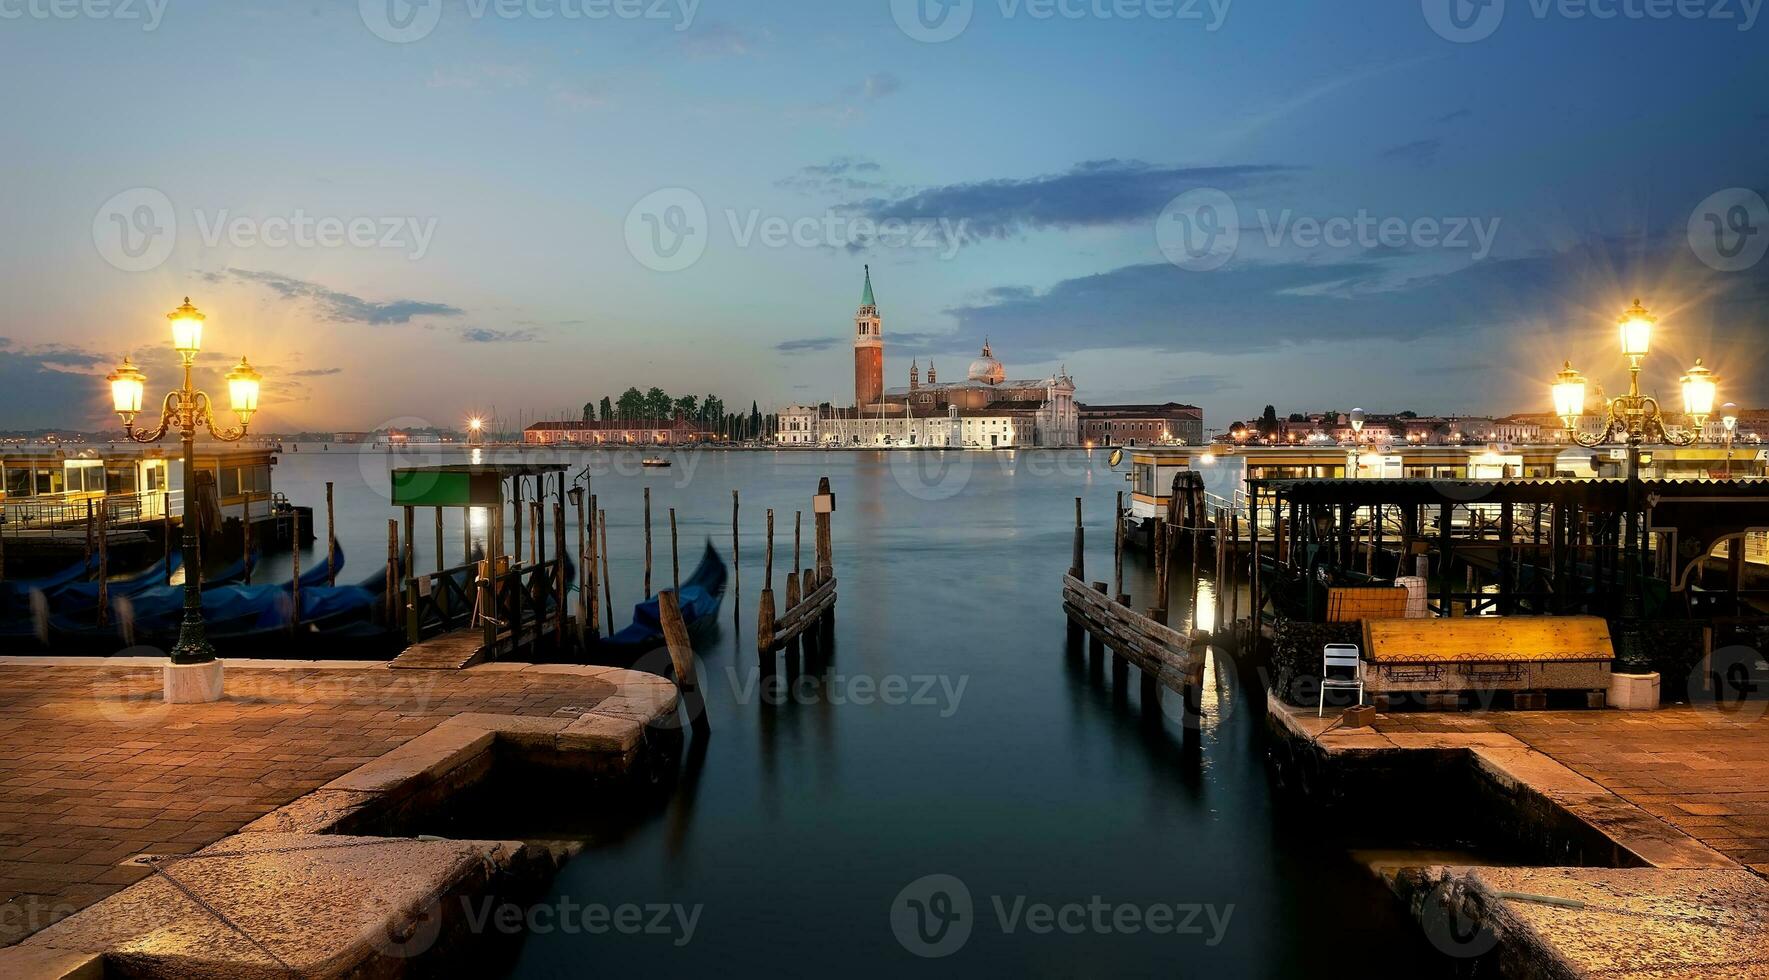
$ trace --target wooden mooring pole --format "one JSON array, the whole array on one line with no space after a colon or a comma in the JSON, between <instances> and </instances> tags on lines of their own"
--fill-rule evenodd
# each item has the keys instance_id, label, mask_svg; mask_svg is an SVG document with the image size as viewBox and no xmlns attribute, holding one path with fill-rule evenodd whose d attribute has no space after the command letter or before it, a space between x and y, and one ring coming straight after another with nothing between
<instances>
[{"instance_id":1,"label":"wooden mooring pole","mask_svg":"<svg viewBox=\"0 0 1769 980\"><path fill-rule=\"evenodd\" d=\"M710 728L704 696L698 679L690 637L681 613L677 593L670 591L659 595L659 617L667 647L671 658L681 699L681 709L688 713L691 726L696 733L704 735Z\"/></svg>"},{"instance_id":2,"label":"wooden mooring pole","mask_svg":"<svg viewBox=\"0 0 1769 980\"><path fill-rule=\"evenodd\" d=\"M614 612L611 591L611 578L608 571L607 522L605 510L597 510L598 544L602 573L602 585L606 611L608 635L612 636L614 632Z\"/></svg>"},{"instance_id":3,"label":"wooden mooring pole","mask_svg":"<svg viewBox=\"0 0 1769 980\"><path fill-rule=\"evenodd\" d=\"M291 509L292 544L291 549L291 613L290 618L292 631L299 628L301 618L300 575L300 511Z\"/></svg>"},{"instance_id":4,"label":"wooden mooring pole","mask_svg":"<svg viewBox=\"0 0 1769 980\"><path fill-rule=\"evenodd\" d=\"M676 509L672 506L669 510L671 549L672 575L672 589L679 594L680 588L678 537Z\"/></svg>"},{"instance_id":5,"label":"wooden mooring pole","mask_svg":"<svg viewBox=\"0 0 1769 980\"><path fill-rule=\"evenodd\" d=\"M651 501L650 488L646 486L643 490L643 527L644 549L643 586L642 596L648 599L651 595L653 549L652 544Z\"/></svg>"},{"instance_id":6,"label":"wooden mooring pole","mask_svg":"<svg viewBox=\"0 0 1769 980\"><path fill-rule=\"evenodd\" d=\"M334 483L328 480L325 485L326 525L327 531L325 545L328 588L336 585L336 566L334 553L336 538L335 532ZM469 548L470 553L470 511L467 520Z\"/></svg>"},{"instance_id":7,"label":"wooden mooring pole","mask_svg":"<svg viewBox=\"0 0 1769 980\"><path fill-rule=\"evenodd\" d=\"M252 550L251 545L251 495L248 491L242 498L242 554L248 557L245 567L244 584L251 585L253 564L249 559ZM298 547L298 538L296 542Z\"/></svg>"}]
</instances>

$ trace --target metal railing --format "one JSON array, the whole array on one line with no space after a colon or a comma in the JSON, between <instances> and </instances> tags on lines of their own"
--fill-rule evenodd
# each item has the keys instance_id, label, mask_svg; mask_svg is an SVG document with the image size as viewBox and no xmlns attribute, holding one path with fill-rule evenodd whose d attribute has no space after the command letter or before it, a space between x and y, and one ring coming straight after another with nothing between
<instances>
[{"instance_id":1,"label":"metal railing","mask_svg":"<svg viewBox=\"0 0 1769 980\"><path fill-rule=\"evenodd\" d=\"M0 533L19 534L28 531L62 531L83 529L89 517L96 519L102 517L109 526L146 523L162 520L168 512L178 513L182 505L182 491L145 491L125 494L69 494L0 500Z\"/></svg>"}]
</instances>

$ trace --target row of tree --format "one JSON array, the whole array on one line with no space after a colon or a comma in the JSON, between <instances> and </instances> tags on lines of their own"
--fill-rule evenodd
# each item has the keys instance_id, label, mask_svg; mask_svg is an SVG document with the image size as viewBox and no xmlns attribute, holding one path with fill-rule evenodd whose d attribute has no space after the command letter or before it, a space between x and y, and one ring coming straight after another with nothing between
<instances>
[{"instance_id":1,"label":"row of tree","mask_svg":"<svg viewBox=\"0 0 1769 980\"><path fill-rule=\"evenodd\" d=\"M777 430L777 416L762 414L754 400L748 413L727 412L723 400L712 393L700 398L694 395L676 397L655 386L643 392L632 386L617 398L602 397L599 402L585 402L582 411L583 422L618 421L648 424L690 422L722 439L743 440L771 438Z\"/></svg>"}]
</instances>

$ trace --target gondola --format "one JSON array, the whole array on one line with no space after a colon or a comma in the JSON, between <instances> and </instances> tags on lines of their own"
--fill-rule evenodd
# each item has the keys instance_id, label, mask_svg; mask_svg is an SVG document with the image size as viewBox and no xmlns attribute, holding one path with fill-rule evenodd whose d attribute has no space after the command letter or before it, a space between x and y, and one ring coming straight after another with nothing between
<instances>
[{"instance_id":1,"label":"gondola","mask_svg":"<svg viewBox=\"0 0 1769 980\"><path fill-rule=\"evenodd\" d=\"M709 541L698 565L687 579L682 582L678 597L684 621L692 640L699 641L715 629L724 594L728 572L727 567ZM646 654L664 645L658 597L653 595L634 607L632 624L609 636L590 640L585 654L591 663L616 666L629 666Z\"/></svg>"}]
</instances>

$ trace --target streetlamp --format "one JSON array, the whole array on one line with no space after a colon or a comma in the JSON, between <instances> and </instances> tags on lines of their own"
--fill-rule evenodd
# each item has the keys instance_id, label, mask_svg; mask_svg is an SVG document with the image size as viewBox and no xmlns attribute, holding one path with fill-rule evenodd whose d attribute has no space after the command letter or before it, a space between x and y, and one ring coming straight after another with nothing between
<instances>
[{"instance_id":1,"label":"streetlamp","mask_svg":"<svg viewBox=\"0 0 1769 980\"><path fill-rule=\"evenodd\" d=\"M472 446L481 444L484 422L482 418L475 416L467 419L468 431L467 445Z\"/></svg>"},{"instance_id":2,"label":"streetlamp","mask_svg":"<svg viewBox=\"0 0 1769 980\"><path fill-rule=\"evenodd\" d=\"M1732 464L1738 418L1738 408L1735 403L1729 402L1722 406L1722 420L1725 438L1726 453L1725 479L1732 479Z\"/></svg>"},{"instance_id":3,"label":"streetlamp","mask_svg":"<svg viewBox=\"0 0 1769 980\"><path fill-rule=\"evenodd\" d=\"M252 415L257 411L262 377L243 359L225 376L231 407L241 421L238 429L216 429L209 396L192 385L192 366L200 350L205 317L186 298L182 306L166 315L171 323L173 344L183 363L183 383L164 398L159 425L152 430L135 431L134 420L142 412L146 378L128 359L109 377L114 409L123 420L127 437L137 443L158 442L176 427L182 442L182 478L185 496L182 542L185 576L183 618L163 684L167 702L214 701L222 695L222 669L212 646L206 641L203 624L194 501L195 489L194 440L199 425L218 441L231 442L244 438Z\"/></svg>"},{"instance_id":4,"label":"streetlamp","mask_svg":"<svg viewBox=\"0 0 1769 980\"><path fill-rule=\"evenodd\" d=\"M1639 579L1643 573L1640 561L1640 449L1649 441L1675 446L1694 445L1713 410L1719 381L1700 359L1681 379L1684 412L1694 424L1688 432L1674 434L1667 425L1657 398L1641 394L1639 380L1643 361L1649 353L1657 319L1636 300L1618 321L1621 350L1630 363L1630 393L1610 399L1604 408L1603 431L1589 434L1579 432L1578 424L1585 411L1586 379L1567 361L1551 387L1556 414L1562 419L1568 439L1580 446L1594 448L1616 439L1627 446L1626 583L1624 595L1621 666L1625 673L1650 674L1650 666L1643 654L1637 622L1640 616Z\"/></svg>"}]
</instances>

